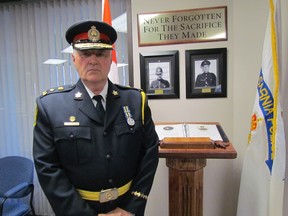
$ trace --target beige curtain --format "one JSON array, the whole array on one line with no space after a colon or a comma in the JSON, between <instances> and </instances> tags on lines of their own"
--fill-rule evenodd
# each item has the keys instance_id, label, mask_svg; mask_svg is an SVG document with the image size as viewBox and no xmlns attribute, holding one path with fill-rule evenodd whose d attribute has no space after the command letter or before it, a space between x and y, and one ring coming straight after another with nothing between
<instances>
[{"instance_id":1,"label":"beige curtain","mask_svg":"<svg viewBox=\"0 0 288 216\"><path fill-rule=\"evenodd\" d=\"M72 63L71 54L66 52L68 45L65 39L65 31L69 26L78 21L88 19L94 19L101 20L102 14L101 10L102 6L102 0L40 0L35 1L24 1L16 3L10 3L0 4L0 48L1 52L0 59L0 128L0 157L11 155L19 155L32 158L33 123L34 119L35 100L43 91L56 86L74 83L78 80L78 75ZM37 214L46 215L54 215L39 185L36 175L35 176L35 186L34 203ZM126 32L119 32L119 37L116 46L117 53L122 53L117 56L119 62L123 62L127 61L127 54L125 50L127 46ZM126 1L110 0L112 17L113 19L126 12ZM120 75L124 84L128 73L125 68L121 68ZM44 64L48 59L61 60L59 64Z\"/></svg>"}]
</instances>

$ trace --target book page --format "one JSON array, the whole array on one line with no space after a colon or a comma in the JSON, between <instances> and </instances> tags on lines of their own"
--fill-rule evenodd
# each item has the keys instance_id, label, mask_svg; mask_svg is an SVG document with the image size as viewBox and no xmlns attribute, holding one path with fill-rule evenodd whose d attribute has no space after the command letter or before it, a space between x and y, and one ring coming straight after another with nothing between
<instances>
[{"instance_id":1,"label":"book page","mask_svg":"<svg viewBox=\"0 0 288 216\"><path fill-rule=\"evenodd\" d=\"M184 124L172 124L170 125L155 125L155 128L160 140L161 140L166 137L185 137L185 128Z\"/></svg>"},{"instance_id":2,"label":"book page","mask_svg":"<svg viewBox=\"0 0 288 216\"><path fill-rule=\"evenodd\" d=\"M186 124L187 133L187 137L208 137L213 140L216 141L223 141L223 140L220 133L219 132L216 125L208 124Z\"/></svg>"}]
</instances>

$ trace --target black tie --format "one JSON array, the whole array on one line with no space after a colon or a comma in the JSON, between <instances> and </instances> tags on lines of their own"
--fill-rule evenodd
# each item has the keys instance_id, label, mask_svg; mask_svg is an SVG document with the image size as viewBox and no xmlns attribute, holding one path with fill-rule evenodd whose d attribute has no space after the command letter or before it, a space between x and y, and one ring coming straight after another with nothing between
<instances>
[{"instance_id":1,"label":"black tie","mask_svg":"<svg viewBox=\"0 0 288 216\"><path fill-rule=\"evenodd\" d=\"M102 121L103 123L104 121L105 111L103 107L102 103L101 99L102 101L102 96L100 95L96 95L98 96L94 96L93 99L97 101L96 108L97 111Z\"/></svg>"}]
</instances>

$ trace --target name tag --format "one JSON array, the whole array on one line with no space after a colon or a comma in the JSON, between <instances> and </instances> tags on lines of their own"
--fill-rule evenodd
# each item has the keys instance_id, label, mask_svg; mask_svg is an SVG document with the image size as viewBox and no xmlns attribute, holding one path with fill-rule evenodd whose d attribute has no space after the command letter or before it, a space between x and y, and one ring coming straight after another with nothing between
<instances>
[{"instance_id":1,"label":"name tag","mask_svg":"<svg viewBox=\"0 0 288 216\"><path fill-rule=\"evenodd\" d=\"M64 122L64 126L78 126L81 124L78 122Z\"/></svg>"}]
</instances>

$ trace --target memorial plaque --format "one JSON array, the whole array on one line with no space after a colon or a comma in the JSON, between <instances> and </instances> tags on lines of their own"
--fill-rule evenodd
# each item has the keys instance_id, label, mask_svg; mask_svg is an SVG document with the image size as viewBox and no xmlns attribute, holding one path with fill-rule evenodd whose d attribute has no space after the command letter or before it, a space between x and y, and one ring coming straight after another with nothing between
<instances>
[{"instance_id":1,"label":"memorial plaque","mask_svg":"<svg viewBox=\"0 0 288 216\"><path fill-rule=\"evenodd\" d=\"M145 46L169 44L188 43L219 41L227 40L227 6L222 7L206 8L186 10L152 13L138 14L138 40L139 46Z\"/></svg>"}]
</instances>

